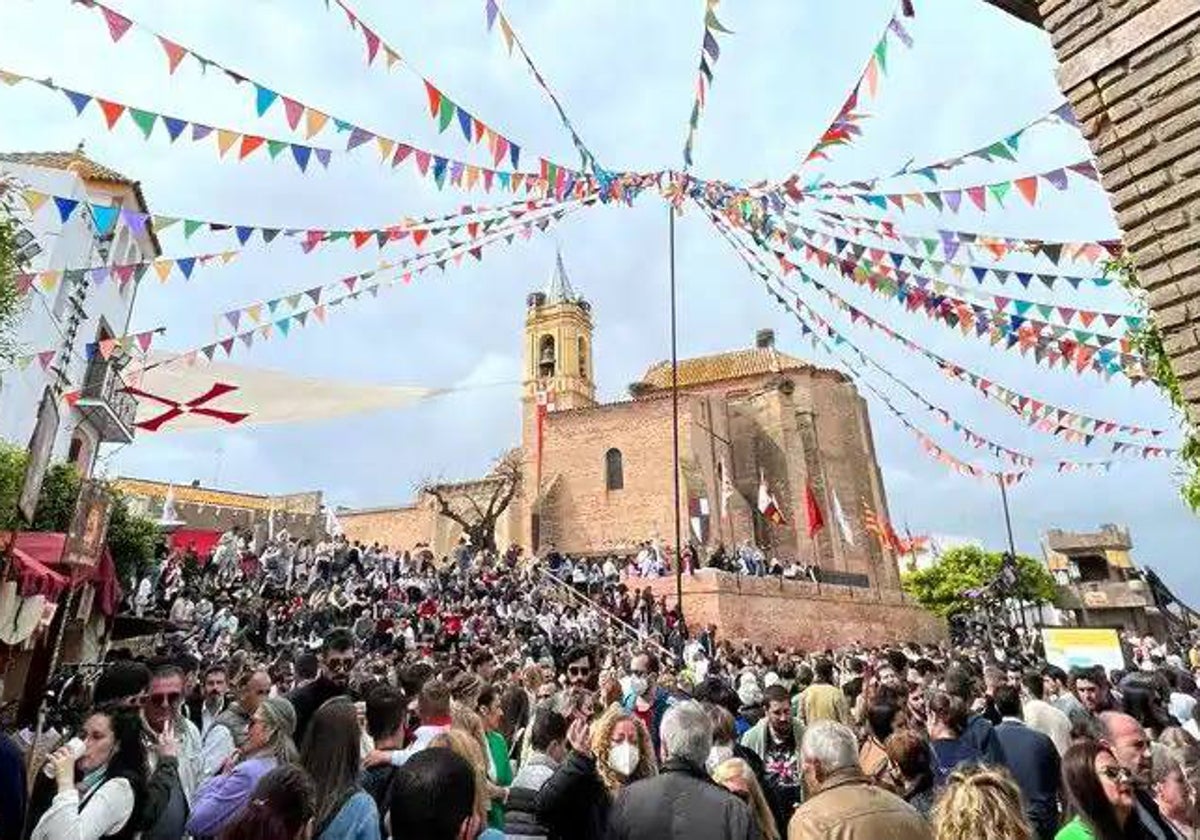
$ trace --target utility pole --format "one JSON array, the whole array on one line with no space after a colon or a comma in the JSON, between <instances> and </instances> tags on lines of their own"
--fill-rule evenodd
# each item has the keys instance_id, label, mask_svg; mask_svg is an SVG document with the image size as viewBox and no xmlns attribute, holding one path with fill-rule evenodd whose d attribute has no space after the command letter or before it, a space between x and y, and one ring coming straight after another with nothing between
<instances>
[{"instance_id":1,"label":"utility pole","mask_svg":"<svg viewBox=\"0 0 1200 840\"><path fill-rule=\"evenodd\" d=\"M675 208L668 202L669 232L669 276L672 402L673 472L673 495L675 538L675 566L677 609L678 621L683 622L682 585L682 543L680 475L679 428L677 320L675 254Z\"/></svg>"}]
</instances>

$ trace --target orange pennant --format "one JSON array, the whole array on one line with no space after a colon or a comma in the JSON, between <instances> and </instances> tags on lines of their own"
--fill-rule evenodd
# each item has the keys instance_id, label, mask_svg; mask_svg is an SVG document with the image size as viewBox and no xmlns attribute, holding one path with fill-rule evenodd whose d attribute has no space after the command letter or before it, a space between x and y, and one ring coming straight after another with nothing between
<instances>
[{"instance_id":1,"label":"orange pennant","mask_svg":"<svg viewBox=\"0 0 1200 840\"><path fill-rule=\"evenodd\" d=\"M306 112L306 136L310 139L320 132L328 120L328 115L309 107Z\"/></svg>"},{"instance_id":2,"label":"orange pennant","mask_svg":"<svg viewBox=\"0 0 1200 840\"><path fill-rule=\"evenodd\" d=\"M222 158L226 154L239 137L238 133L224 129L217 129L217 139L219 154Z\"/></svg>"},{"instance_id":3,"label":"orange pennant","mask_svg":"<svg viewBox=\"0 0 1200 840\"><path fill-rule=\"evenodd\" d=\"M166 282L171 272L174 262L173 260L156 260L153 264L155 270L161 282Z\"/></svg>"},{"instance_id":4,"label":"orange pennant","mask_svg":"<svg viewBox=\"0 0 1200 840\"><path fill-rule=\"evenodd\" d=\"M258 148L266 141L262 136L244 135L241 142L239 156L239 160L245 159L249 155Z\"/></svg>"},{"instance_id":5,"label":"orange pennant","mask_svg":"<svg viewBox=\"0 0 1200 840\"><path fill-rule=\"evenodd\" d=\"M1016 179L1014 183L1023 198L1031 205L1035 204L1037 193L1037 175L1024 178Z\"/></svg>"}]
</instances>

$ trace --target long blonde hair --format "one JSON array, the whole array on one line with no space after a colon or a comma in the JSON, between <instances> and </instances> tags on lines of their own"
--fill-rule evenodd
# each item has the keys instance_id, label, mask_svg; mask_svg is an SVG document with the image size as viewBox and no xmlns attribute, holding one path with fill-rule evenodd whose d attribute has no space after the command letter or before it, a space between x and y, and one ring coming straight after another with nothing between
<instances>
[{"instance_id":1,"label":"long blonde hair","mask_svg":"<svg viewBox=\"0 0 1200 840\"><path fill-rule=\"evenodd\" d=\"M974 767L954 771L949 777L946 787L937 801L931 814L935 840L1032 840L1033 832L1023 810L1020 791L1010 774L1002 768Z\"/></svg>"},{"instance_id":2,"label":"long blonde hair","mask_svg":"<svg viewBox=\"0 0 1200 840\"><path fill-rule=\"evenodd\" d=\"M490 799L488 794L487 771L487 761L475 736L462 728L454 726L448 730L433 737L428 746L447 748L468 762L474 771L476 792L475 803L475 813L482 818L487 814Z\"/></svg>"},{"instance_id":3,"label":"long blonde hair","mask_svg":"<svg viewBox=\"0 0 1200 840\"><path fill-rule=\"evenodd\" d=\"M713 780L722 785L732 779L740 779L745 783L750 795L749 805L762 836L767 840L780 840L780 835L773 815L767 803L764 793L752 768L741 758L729 758L719 764L712 772Z\"/></svg>"},{"instance_id":4,"label":"long blonde hair","mask_svg":"<svg viewBox=\"0 0 1200 840\"><path fill-rule=\"evenodd\" d=\"M614 703L600 717L593 725L590 739L592 752L595 757L596 772L606 789L613 798L623 786L657 774L657 765L650 736L645 726L637 716ZM639 761L631 777L623 779L608 765L607 756L612 743L612 734L615 727L621 720L630 720L636 729L639 754Z\"/></svg>"}]
</instances>

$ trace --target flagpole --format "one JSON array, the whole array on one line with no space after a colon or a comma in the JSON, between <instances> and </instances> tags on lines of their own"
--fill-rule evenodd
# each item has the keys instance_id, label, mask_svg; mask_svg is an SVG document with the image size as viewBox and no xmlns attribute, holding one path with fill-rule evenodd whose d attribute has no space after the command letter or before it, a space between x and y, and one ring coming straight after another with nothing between
<instances>
[{"instance_id":1,"label":"flagpole","mask_svg":"<svg viewBox=\"0 0 1200 840\"><path fill-rule=\"evenodd\" d=\"M673 472L673 494L675 541L675 566L677 611L678 621L683 622L682 585L682 545L680 480L679 425L678 383L677 322L675 256L675 207L668 201L669 235L669 272L672 404Z\"/></svg>"},{"instance_id":2,"label":"flagpole","mask_svg":"<svg viewBox=\"0 0 1200 840\"><path fill-rule=\"evenodd\" d=\"M1003 474L998 473L996 477L999 485L1006 528L1009 550L1014 566L1014 571L1017 556L1005 483ZM1027 623L1023 601L1018 598L1022 627L1026 627Z\"/></svg>"}]
</instances>

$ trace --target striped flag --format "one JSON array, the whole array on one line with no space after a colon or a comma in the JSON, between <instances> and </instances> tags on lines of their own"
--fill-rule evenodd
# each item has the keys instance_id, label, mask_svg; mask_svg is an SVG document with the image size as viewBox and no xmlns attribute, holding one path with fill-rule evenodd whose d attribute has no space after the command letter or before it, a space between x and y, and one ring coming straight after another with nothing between
<instances>
[{"instance_id":1,"label":"striped flag","mask_svg":"<svg viewBox=\"0 0 1200 840\"><path fill-rule=\"evenodd\" d=\"M773 524L781 526L787 524L787 520L781 510L775 497L768 487L764 472L760 471L760 482L758 496L758 508L763 517Z\"/></svg>"}]
</instances>

